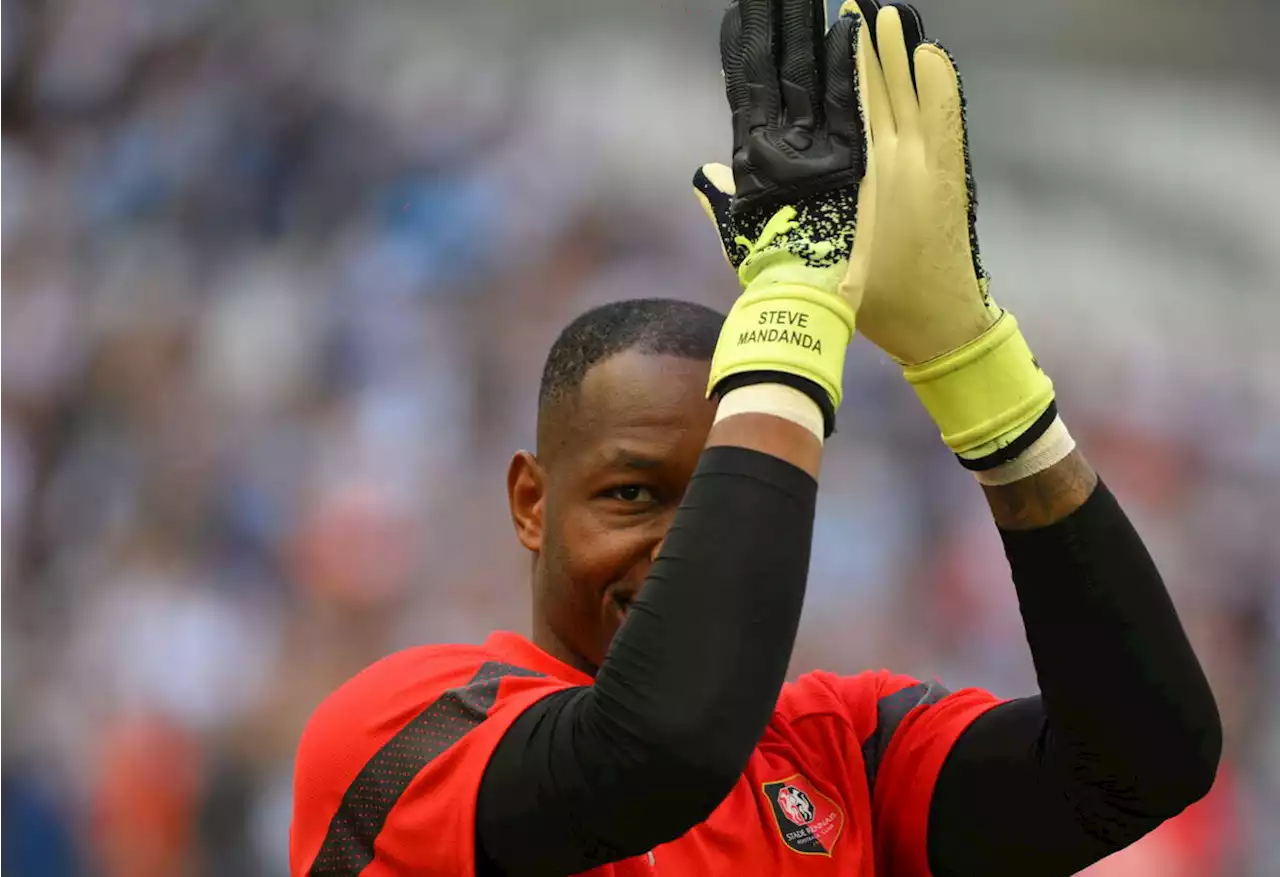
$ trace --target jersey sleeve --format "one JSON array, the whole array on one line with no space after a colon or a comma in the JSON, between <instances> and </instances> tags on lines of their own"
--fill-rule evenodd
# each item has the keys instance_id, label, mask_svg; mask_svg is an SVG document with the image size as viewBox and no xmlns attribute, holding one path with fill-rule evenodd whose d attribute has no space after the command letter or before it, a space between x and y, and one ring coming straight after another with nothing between
<instances>
[{"instance_id":1,"label":"jersey sleeve","mask_svg":"<svg viewBox=\"0 0 1280 877\"><path fill-rule=\"evenodd\" d=\"M845 676L823 673L806 674L801 686L808 691L805 699L825 710L839 709L859 744L859 757L846 756L845 763L857 774L848 781L865 784L870 802L876 861L881 872L904 877L929 877L927 847L929 811L935 783L953 744L977 717L1002 701L987 691L971 688L951 693L938 682L922 682L910 677L881 671Z\"/></svg>"},{"instance_id":2,"label":"jersey sleeve","mask_svg":"<svg viewBox=\"0 0 1280 877\"><path fill-rule=\"evenodd\" d=\"M475 875L475 817L477 794L490 756L510 724L535 701L571 685L530 670L490 660L469 651L409 660L388 659L357 677L323 703L304 730L295 767L294 808L290 842L290 873L295 877L375 877L394 874Z\"/></svg>"}]
</instances>

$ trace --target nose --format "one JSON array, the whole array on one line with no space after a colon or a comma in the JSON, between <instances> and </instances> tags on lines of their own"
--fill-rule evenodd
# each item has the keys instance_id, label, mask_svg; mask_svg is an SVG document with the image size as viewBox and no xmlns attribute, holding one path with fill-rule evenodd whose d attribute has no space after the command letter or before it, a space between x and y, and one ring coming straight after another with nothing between
<instances>
[{"instance_id":1,"label":"nose","mask_svg":"<svg viewBox=\"0 0 1280 877\"><path fill-rule=\"evenodd\" d=\"M665 534L656 542L651 551L650 557L651 563L656 561L660 554L666 537Z\"/></svg>"}]
</instances>

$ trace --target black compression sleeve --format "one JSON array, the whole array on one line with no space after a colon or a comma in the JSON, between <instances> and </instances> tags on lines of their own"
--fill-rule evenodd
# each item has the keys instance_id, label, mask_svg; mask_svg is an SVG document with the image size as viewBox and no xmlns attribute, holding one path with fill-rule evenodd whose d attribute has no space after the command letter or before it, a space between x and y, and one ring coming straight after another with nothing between
<instances>
[{"instance_id":1,"label":"black compression sleeve","mask_svg":"<svg viewBox=\"0 0 1280 877\"><path fill-rule=\"evenodd\" d=\"M1002 533L1042 694L1002 705L981 716L957 741L940 774L930 808L929 859L937 877L986 874L1068 875L1132 842L1206 793L1214 778L1221 746L1221 728L1214 699L1161 579L1142 542L1109 491L1100 483L1086 503L1066 519L1043 529Z\"/></svg>"},{"instance_id":2,"label":"black compression sleeve","mask_svg":"<svg viewBox=\"0 0 1280 877\"><path fill-rule=\"evenodd\" d=\"M705 451L651 574L612 645L593 686L557 693L534 705L512 724L493 754L479 791L476 846L483 873L514 875L570 874L644 852L676 837L707 817L734 785L772 714L793 649L807 575L817 483L801 470L771 456L739 448L719 447Z\"/></svg>"}]
</instances>

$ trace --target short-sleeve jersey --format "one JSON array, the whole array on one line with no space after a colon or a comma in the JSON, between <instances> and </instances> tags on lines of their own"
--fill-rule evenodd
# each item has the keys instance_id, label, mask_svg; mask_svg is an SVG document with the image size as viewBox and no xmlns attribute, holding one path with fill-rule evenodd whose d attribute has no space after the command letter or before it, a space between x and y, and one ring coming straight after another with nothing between
<instances>
[{"instance_id":1,"label":"short-sleeve jersey","mask_svg":"<svg viewBox=\"0 0 1280 877\"><path fill-rule=\"evenodd\" d=\"M303 734L296 763L290 853L292 875L336 876L475 875L475 814L482 775L498 741L523 710L553 691L591 684L591 678L551 657L517 634L498 632L480 646L428 646L404 651L378 662L340 688L318 708ZM751 873L801 877L926 877L928 811L934 783L953 742L976 717L999 701L977 688L950 693L939 686L882 671L846 676L814 671L785 686L771 720L737 784L706 821L646 854L592 870L592 877L686 877Z\"/></svg>"}]
</instances>

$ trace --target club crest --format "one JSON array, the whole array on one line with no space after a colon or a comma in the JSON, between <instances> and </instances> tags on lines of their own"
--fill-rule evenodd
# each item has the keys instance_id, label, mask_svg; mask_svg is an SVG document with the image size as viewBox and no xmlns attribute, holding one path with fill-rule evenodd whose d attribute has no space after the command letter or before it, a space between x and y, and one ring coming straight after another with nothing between
<instances>
[{"instance_id":1,"label":"club crest","mask_svg":"<svg viewBox=\"0 0 1280 877\"><path fill-rule=\"evenodd\" d=\"M763 784L762 790L772 810L781 838L786 845L798 853L830 856L843 828L844 813L834 801L816 790L804 776L797 774L785 779Z\"/></svg>"}]
</instances>

